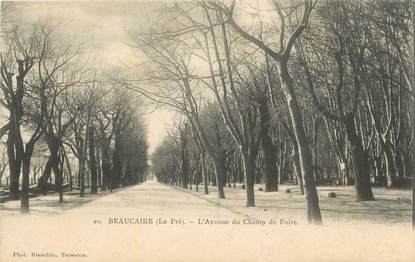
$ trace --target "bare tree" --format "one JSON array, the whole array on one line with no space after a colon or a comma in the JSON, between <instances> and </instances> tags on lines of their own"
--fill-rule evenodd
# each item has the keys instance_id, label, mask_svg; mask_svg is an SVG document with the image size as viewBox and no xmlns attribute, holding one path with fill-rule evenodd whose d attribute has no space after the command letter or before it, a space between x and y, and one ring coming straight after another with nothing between
<instances>
[{"instance_id":1,"label":"bare tree","mask_svg":"<svg viewBox=\"0 0 415 262\"><path fill-rule=\"evenodd\" d=\"M321 224L321 217L317 192L313 177L312 156L312 152L304 130L303 115L298 103L298 99L295 90L294 82L290 75L288 67L288 63L293 46L296 41L308 25L310 14L314 6L312 0L305 0L303 3L303 13L296 27L286 40L286 22L287 16L284 12L284 10L280 3L276 1L272 1L277 11L280 21L279 44L279 50L275 51L263 41L250 34L237 23L234 18L235 1L228 7L219 2L210 2L207 4L216 10L220 10L225 16L225 21L231 25L233 29L237 32L244 38L263 50L266 54L270 56L276 64L278 69L278 77L287 102L293 127L294 132L298 146L301 171L304 180L305 194L307 202L307 218L310 223ZM298 6L294 6L292 12L299 8Z\"/></svg>"},{"instance_id":2,"label":"bare tree","mask_svg":"<svg viewBox=\"0 0 415 262\"><path fill-rule=\"evenodd\" d=\"M41 32L35 27L32 31L26 32L20 32L16 29L7 35L8 49L0 55L1 71L1 89L3 93L3 98L0 103L9 111L9 122L1 129L8 130L7 147L10 175L10 199L19 199L19 180L22 162L25 150L21 132L21 122L24 114L23 105L23 100L27 91L26 79L29 73L35 64L35 61L41 56L42 44ZM32 138L28 143L27 152L31 155L35 141L39 139L41 132L41 126L39 125L36 131L33 133Z\"/></svg>"},{"instance_id":3,"label":"bare tree","mask_svg":"<svg viewBox=\"0 0 415 262\"><path fill-rule=\"evenodd\" d=\"M197 136L203 149L207 151L215 164L215 172L219 198L225 198L225 194L223 190L223 179L225 176L225 163L222 163L224 148L220 147L214 147L205 132L199 118L200 102L201 97L198 88L201 77L192 73L189 64L196 55L190 51L184 51L183 42L166 32L162 39L159 34L147 35L147 39L135 39L140 48L144 53L154 67L150 72L147 72L147 81L151 80L153 87L160 86L161 88L154 92L148 91L137 85L126 85L141 93L151 100L157 103L174 108L186 116Z\"/></svg>"}]
</instances>

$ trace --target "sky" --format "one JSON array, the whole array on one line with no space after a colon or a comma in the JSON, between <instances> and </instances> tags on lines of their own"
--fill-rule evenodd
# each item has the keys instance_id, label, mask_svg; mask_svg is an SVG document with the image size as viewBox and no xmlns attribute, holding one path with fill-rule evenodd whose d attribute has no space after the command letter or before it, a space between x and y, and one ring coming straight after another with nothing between
<instances>
[{"instance_id":1,"label":"sky","mask_svg":"<svg viewBox=\"0 0 415 262\"><path fill-rule=\"evenodd\" d=\"M127 44L129 41L128 30L134 29L134 26L145 20L150 9L155 8L160 4L156 1L85 1L71 2L59 1L37 2L32 1L28 2L15 2L10 9L14 22L24 25L29 25L39 20L51 19L60 21L69 35L82 41L88 41L94 48L95 55L102 65L109 66L121 66L132 67L140 63L139 59L134 55L134 51ZM148 127L148 131L149 153L152 153L165 135L167 130L172 123L174 115L171 111L164 109L152 109L146 116ZM3 112L0 112L0 121L7 115Z\"/></svg>"}]
</instances>

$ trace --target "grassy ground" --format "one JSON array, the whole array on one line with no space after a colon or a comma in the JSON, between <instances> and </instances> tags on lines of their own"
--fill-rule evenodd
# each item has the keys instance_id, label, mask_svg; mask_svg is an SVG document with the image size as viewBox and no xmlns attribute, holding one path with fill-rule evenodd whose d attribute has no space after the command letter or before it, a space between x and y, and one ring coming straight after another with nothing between
<instances>
[{"instance_id":1,"label":"grassy ground","mask_svg":"<svg viewBox=\"0 0 415 262\"><path fill-rule=\"evenodd\" d=\"M339 187L322 186L318 187L318 191L322 216L324 224L364 224L368 223L409 226L411 222L412 205L411 201L412 195L412 190L406 190L379 188L373 188L374 195L376 200L359 202L355 201L355 190L353 186ZM216 194L216 188L209 186L210 194L206 195L203 192L203 186L199 186L199 192L195 192L194 186L192 191L178 188L176 189L195 195L208 201L227 208L239 213L243 213L256 218L279 217L282 219L290 219L295 220L302 224L306 224L305 200L304 196L300 195L296 186L288 185L281 185L278 192L270 192L266 193L258 190L264 185L255 185L256 207L245 207L246 192L238 184L236 188L225 187L226 199L217 199ZM336 198L328 198L328 192L336 192ZM291 193L286 193L287 188L291 190Z\"/></svg>"},{"instance_id":2,"label":"grassy ground","mask_svg":"<svg viewBox=\"0 0 415 262\"><path fill-rule=\"evenodd\" d=\"M59 195L56 193L49 194L45 196L43 195L39 195L35 197L30 198L30 213L33 215L58 215L64 212L64 211L79 207L85 204L100 198L107 195L111 194L110 190L106 191L101 191L96 194L90 194L88 188L85 193L84 197L79 197L80 193L78 189L70 192L64 192L64 202L59 204ZM12 201L8 201L0 204L0 215L20 215L20 200L14 200ZM113 192L117 192L125 189L130 187L125 187L113 190Z\"/></svg>"}]
</instances>

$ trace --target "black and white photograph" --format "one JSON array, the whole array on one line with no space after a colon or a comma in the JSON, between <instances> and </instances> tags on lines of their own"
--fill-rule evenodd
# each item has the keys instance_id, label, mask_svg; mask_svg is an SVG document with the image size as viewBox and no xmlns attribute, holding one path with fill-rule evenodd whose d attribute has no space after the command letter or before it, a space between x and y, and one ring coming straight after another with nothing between
<instances>
[{"instance_id":1,"label":"black and white photograph","mask_svg":"<svg viewBox=\"0 0 415 262\"><path fill-rule=\"evenodd\" d=\"M15 262L111 262L266 262L396 262L415 261L415 215L414 211L415 171L415 111L414 103L415 67L415 0L159 0L1 1L0 16L0 261Z\"/></svg>"}]
</instances>

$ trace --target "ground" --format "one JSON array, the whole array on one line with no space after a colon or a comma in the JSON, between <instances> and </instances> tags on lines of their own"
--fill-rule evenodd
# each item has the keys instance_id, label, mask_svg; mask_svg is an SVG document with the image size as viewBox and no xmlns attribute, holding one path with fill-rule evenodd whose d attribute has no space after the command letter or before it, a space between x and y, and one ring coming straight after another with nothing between
<instances>
[{"instance_id":1,"label":"ground","mask_svg":"<svg viewBox=\"0 0 415 262\"><path fill-rule=\"evenodd\" d=\"M65 195L65 202L59 205L57 195L44 196L31 199L31 215L18 215L19 202L14 200L0 205L0 261L171 261L356 261L414 261L414 235L410 227L410 191L375 189L376 202L354 202L353 188L319 188L320 200L324 226L306 226L304 197L297 194L294 186L282 186L279 192L265 193L256 189L257 207L245 208L245 192L240 188L226 188L227 199L218 200L212 187L210 195L164 185L151 180L141 184L111 193L107 192L96 195L88 195L82 199L74 195ZM337 192L337 198L327 198L327 192ZM287 187L292 188L293 193L285 193Z\"/></svg>"},{"instance_id":2,"label":"ground","mask_svg":"<svg viewBox=\"0 0 415 262\"><path fill-rule=\"evenodd\" d=\"M376 201L369 201L359 202L355 201L355 190L353 186L343 187L334 187L322 186L318 188L321 212L323 220L325 225L338 224L346 224L374 223L379 224L409 226L411 222L412 208L411 200L412 194L412 190L406 190L379 188L373 188ZM216 197L216 188L210 188L211 194L207 195L203 195L203 188L199 186L199 192L191 192L196 195L216 204L227 207L228 209L255 217L273 217L278 216L285 217L289 217L301 222L302 224L306 223L305 210L306 206L304 196L298 194L298 190L296 186L288 185L283 185L279 187L279 192L273 192L267 193L258 190L264 185L256 185L255 195L256 197L256 207L252 208L245 208L246 193L239 185L235 188L224 188L228 199L219 201ZM336 198L328 198L328 192L336 192ZM290 189L291 193L286 193L286 189ZM181 191L188 192L186 189Z\"/></svg>"}]
</instances>

